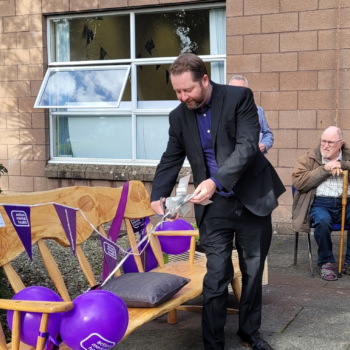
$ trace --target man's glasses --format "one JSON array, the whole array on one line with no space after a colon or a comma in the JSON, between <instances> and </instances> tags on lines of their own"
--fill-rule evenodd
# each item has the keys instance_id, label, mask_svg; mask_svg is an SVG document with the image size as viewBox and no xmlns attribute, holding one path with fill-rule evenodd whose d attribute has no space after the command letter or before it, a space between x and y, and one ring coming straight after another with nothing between
<instances>
[{"instance_id":1,"label":"man's glasses","mask_svg":"<svg viewBox=\"0 0 350 350\"><path fill-rule=\"evenodd\" d=\"M321 139L321 144L326 145L328 143L329 146L332 147L337 143L342 141L344 140L333 141L329 141Z\"/></svg>"}]
</instances>

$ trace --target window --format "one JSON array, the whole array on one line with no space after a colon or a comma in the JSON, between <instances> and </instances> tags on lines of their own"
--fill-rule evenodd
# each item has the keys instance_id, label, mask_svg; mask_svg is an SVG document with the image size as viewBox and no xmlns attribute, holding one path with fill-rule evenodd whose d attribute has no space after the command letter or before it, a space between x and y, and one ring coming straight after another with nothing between
<instances>
[{"instance_id":1,"label":"window","mask_svg":"<svg viewBox=\"0 0 350 350\"><path fill-rule=\"evenodd\" d=\"M103 108L118 108L121 100L129 74L130 66L101 66L99 67L49 68L45 76L42 86L35 103L35 107L40 108L63 108L67 109L74 108L94 108L98 107Z\"/></svg>"},{"instance_id":2,"label":"window","mask_svg":"<svg viewBox=\"0 0 350 350\"><path fill-rule=\"evenodd\" d=\"M225 83L226 37L226 14L222 4L207 5L192 8L188 7L130 11L131 12L76 15L65 17L49 17L48 22L48 49L49 67L35 104L36 108L48 108L50 112L51 162L57 162L123 164L157 164L165 149L168 138L168 113L179 104L169 80L169 66L181 52L193 52L202 57L206 64L209 75L214 82Z\"/></svg>"}]
</instances>

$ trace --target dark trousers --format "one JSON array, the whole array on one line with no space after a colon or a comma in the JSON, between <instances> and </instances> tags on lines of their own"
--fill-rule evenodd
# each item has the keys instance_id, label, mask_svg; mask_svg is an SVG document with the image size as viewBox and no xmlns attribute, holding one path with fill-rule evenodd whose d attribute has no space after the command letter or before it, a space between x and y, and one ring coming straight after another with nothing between
<instances>
[{"instance_id":1,"label":"dark trousers","mask_svg":"<svg viewBox=\"0 0 350 350\"><path fill-rule=\"evenodd\" d=\"M314 229L314 237L318 247L318 259L317 264L320 266L328 262L335 263L335 260L332 249L333 245L331 239L332 227L334 223L341 224L341 213L342 211L341 198L327 197L316 197L311 207L310 213L311 225ZM348 198L348 203L346 207L345 223L349 225L350 223L350 206L349 202L350 198ZM345 259L348 264L350 264L350 240L346 243L348 243Z\"/></svg>"},{"instance_id":2,"label":"dark trousers","mask_svg":"<svg viewBox=\"0 0 350 350\"><path fill-rule=\"evenodd\" d=\"M206 350L214 350L224 349L225 343L224 327L226 322L226 314L228 294L228 286L233 277L232 253L233 239L235 235L236 246L238 251L240 268L242 273L242 294L240 303L239 322L239 335L242 337L251 335L260 328L261 322L262 287L262 277L264 265L271 241L272 234L271 215L264 217L257 216L246 209L238 199L227 199L215 194L212 198L213 202L205 208L204 218L200 228L200 241L205 251L207 259L207 273L204 278L203 285L203 306L202 323L204 346Z\"/></svg>"}]
</instances>

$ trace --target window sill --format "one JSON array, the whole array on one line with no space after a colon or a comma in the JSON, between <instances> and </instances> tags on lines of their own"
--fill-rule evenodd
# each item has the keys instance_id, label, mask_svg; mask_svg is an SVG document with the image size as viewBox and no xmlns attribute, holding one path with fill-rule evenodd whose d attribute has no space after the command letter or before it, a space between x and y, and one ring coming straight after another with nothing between
<instances>
[{"instance_id":1,"label":"window sill","mask_svg":"<svg viewBox=\"0 0 350 350\"><path fill-rule=\"evenodd\" d=\"M62 164L48 163L45 169L45 176L48 178L71 179L94 180L102 180L119 181L136 180L148 182L152 182L154 178L156 167L154 166L137 166L115 165L103 165L81 164ZM188 167L181 168L178 179L191 173L191 169ZM192 175L189 183L193 182Z\"/></svg>"}]
</instances>

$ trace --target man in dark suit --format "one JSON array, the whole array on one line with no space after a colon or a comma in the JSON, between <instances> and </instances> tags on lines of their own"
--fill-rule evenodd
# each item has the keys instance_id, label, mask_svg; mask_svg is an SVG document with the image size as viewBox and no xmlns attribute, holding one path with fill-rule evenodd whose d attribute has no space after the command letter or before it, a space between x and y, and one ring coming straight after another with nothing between
<instances>
[{"instance_id":1,"label":"man in dark suit","mask_svg":"<svg viewBox=\"0 0 350 350\"><path fill-rule=\"evenodd\" d=\"M172 84L178 99L183 102L169 114L170 127L168 145L157 168L151 197L153 210L159 214L163 214L159 198L170 195L186 156L191 165L196 195L191 201L195 204L196 221L200 231L200 241L205 251L207 259L207 273L203 282L203 313L202 320L204 349L223 349L225 344L224 328L226 321L228 286L233 277L233 269L231 257L233 239L235 234L242 277L242 294L240 303L239 324L238 334L244 345L261 350L273 348L260 336L262 292L262 274L272 235L271 212L278 204L277 199L285 189L274 169L262 153L258 149L259 133L260 129L257 110L251 90L247 88L220 85L210 82L204 62L194 54L186 53L179 56L169 69ZM214 202L206 206L200 205L209 199Z\"/></svg>"}]
</instances>

